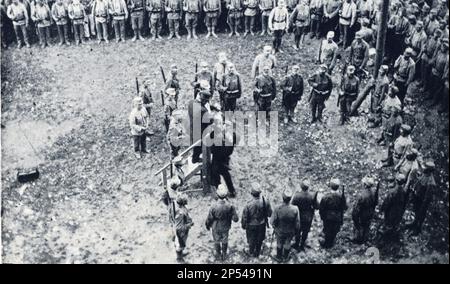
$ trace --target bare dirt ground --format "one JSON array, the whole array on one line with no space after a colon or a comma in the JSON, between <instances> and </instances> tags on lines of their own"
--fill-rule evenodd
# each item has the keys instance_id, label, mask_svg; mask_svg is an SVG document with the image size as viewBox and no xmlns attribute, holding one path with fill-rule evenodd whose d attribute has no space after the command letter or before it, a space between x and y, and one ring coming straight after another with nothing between
<instances>
[{"instance_id":1,"label":"bare dirt ground","mask_svg":"<svg viewBox=\"0 0 450 284\"><path fill-rule=\"evenodd\" d=\"M162 190L158 185L160 178L154 176L155 171L167 162L169 151L164 135L160 102L156 100L151 124L155 133L149 144L150 154L138 161L133 154L127 119L135 92L134 77L152 79L155 98L163 84L158 66L168 67L172 62L178 64L182 85L181 106L185 107L192 94L189 82L193 80L195 61L206 60L211 64L215 62L217 52L225 50L243 77L245 95L239 102L239 109L250 109L251 91L249 74L254 56L262 50L262 46L270 42L270 38L236 39L220 34L219 39L146 42L99 45L93 42L79 47L52 47L42 50L38 48L15 50L10 48L2 53L2 130L2 255L4 263L176 263L166 209L159 200ZM298 189L300 180L305 177L311 178L314 190L324 192L331 176L339 177L346 185L347 196L350 206L361 187L360 180L365 175L371 173L385 179L390 170L376 168L385 151L374 143L381 130L366 130L366 115L353 118L350 125L339 127L335 91L327 104L325 124L311 125L307 102L308 86L297 112L299 123L294 126L279 125L279 152L274 158L261 157L257 148L237 147L232 160L232 174L238 190L238 197L232 200L240 212L250 196L249 189L253 182L259 183L274 205L280 202L282 190L287 187ZM335 247L329 250L321 249L318 242L322 223L317 213L309 239L310 249L293 257L291 263L357 263L374 261L367 250L371 246L381 248L381 262L448 263L448 117L439 116L436 111L420 108L414 139L423 145L422 152L438 160L440 192L427 219L423 234L416 238L404 233L401 245L391 249L382 249L390 246L372 242L361 247L350 243L353 232L350 210L345 213L345 222ZM190 254L185 260L190 263L212 263L212 237L203 225L213 197L192 193L188 205L195 223L188 240ZM286 65L299 64L305 79L315 71L314 59L319 43L311 40L297 53L291 48L292 40L283 42L285 53L279 55L278 79L282 76ZM245 234L239 224L234 224L230 233L230 263L255 263L244 254ZM23 186L16 181L16 168L39 165L41 179ZM256 262L271 263L266 246L263 257ZM373 236L380 221L378 216L372 231ZM381 188L381 202L386 192L384 183ZM281 110L279 93L275 109ZM333 77L335 85L340 81L338 74ZM27 139L33 144L37 151L36 156ZM192 187L200 187L195 179ZM408 210L406 220L412 216Z\"/></svg>"}]
</instances>

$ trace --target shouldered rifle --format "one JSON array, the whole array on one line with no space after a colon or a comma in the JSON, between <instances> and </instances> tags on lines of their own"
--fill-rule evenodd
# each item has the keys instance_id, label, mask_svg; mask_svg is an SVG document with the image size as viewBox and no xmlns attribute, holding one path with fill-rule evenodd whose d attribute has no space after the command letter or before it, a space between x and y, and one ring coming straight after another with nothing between
<instances>
[{"instance_id":1,"label":"shouldered rifle","mask_svg":"<svg viewBox=\"0 0 450 284\"><path fill-rule=\"evenodd\" d=\"M164 70L161 65L160 67L159 65L161 73L163 80L164 84L166 84L166 77L164 71Z\"/></svg>"},{"instance_id":2,"label":"shouldered rifle","mask_svg":"<svg viewBox=\"0 0 450 284\"><path fill-rule=\"evenodd\" d=\"M138 97L140 92L139 91L139 84L137 76L135 79L136 87L137 95Z\"/></svg>"},{"instance_id":3,"label":"shouldered rifle","mask_svg":"<svg viewBox=\"0 0 450 284\"><path fill-rule=\"evenodd\" d=\"M266 203L263 195L262 197L263 213L264 214L265 222L267 228L270 228L268 220L267 212Z\"/></svg>"},{"instance_id":4,"label":"shouldered rifle","mask_svg":"<svg viewBox=\"0 0 450 284\"><path fill-rule=\"evenodd\" d=\"M198 70L198 64L196 61L195 68L195 73L194 82L196 85L198 78L198 74L197 76ZM194 86L194 99L195 97L197 92L197 88L195 84Z\"/></svg>"},{"instance_id":5,"label":"shouldered rifle","mask_svg":"<svg viewBox=\"0 0 450 284\"><path fill-rule=\"evenodd\" d=\"M323 40L321 40L319 48L319 52L317 60L318 63L321 64L321 60L319 59L321 59L322 51Z\"/></svg>"}]
</instances>

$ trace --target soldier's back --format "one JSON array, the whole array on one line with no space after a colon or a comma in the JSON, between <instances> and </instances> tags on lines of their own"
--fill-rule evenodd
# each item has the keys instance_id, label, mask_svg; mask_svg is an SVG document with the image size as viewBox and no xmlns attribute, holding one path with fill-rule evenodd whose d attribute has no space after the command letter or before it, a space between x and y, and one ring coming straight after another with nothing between
<instances>
[{"instance_id":1,"label":"soldier's back","mask_svg":"<svg viewBox=\"0 0 450 284\"><path fill-rule=\"evenodd\" d=\"M295 231L296 225L297 227L296 222L298 222L298 216L299 214L297 206L282 204L275 209L274 214L276 217L276 221L274 225L276 231L280 233L294 233Z\"/></svg>"},{"instance_id":2,"label":"soldier's back","mask_svg":"<svg viewBox=\"0 0 450 284\"><path fill-rule=\"evenodd\" d=\"M322 197L322 199L320 203L319 209L321 217L324 221L338 221L342 220L342 213L344 209L342 197L340 194L333 192L329 193Z\"/></svg>"}]
</instances>

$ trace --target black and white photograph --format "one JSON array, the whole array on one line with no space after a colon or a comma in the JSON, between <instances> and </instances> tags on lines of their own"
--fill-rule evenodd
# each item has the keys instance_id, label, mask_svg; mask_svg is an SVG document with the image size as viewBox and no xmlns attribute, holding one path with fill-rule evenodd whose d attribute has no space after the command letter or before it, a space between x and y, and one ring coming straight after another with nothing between
<instances>
[{"instance_id":1,"label":"black and white photograph","mask_svg":"<svg viewBox=\"0 0 450 284\"><path fill-rule=\"evenodd\" d=\"M271 264L449 264L449 0L1 0L1 262L5 264L174 264L181 267L172 278L208 281L214 278L274 279ZM222 268L221 274L197 270L190 264Z\"/></svg>"}]
</instances>

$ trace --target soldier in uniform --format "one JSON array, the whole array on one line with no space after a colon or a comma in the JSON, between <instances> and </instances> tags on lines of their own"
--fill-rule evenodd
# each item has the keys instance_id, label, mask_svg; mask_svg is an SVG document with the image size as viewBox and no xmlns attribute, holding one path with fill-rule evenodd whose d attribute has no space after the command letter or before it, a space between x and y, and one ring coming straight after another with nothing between
<instances>
[{"instance_id":1,"label":"soldier in uniform","mask_svg":"<svg viewBox=\"0 0 450 284\"><path fill-rule=\"evenodd\" d=\"M149 79L148 81L145 81L143 85L144 86L143 90L140 91L140 95L143 101L143 106L146 110L150 118L151 114L151 109L153 106L154 102L150 88L151 81L150 83Z\"/></svg>"},{"instance_id":2,"label":"soldier in uniform","mask_svg":"<svg viewBox=\"0 0 450 284\"><path fill-rule=\"evenodd\" d=\"M414 215L414 221L410 224L407 226L412 229L414 235L420 234L424 220L425 220L427 213L436 191L437 185L434 176L435 165L433 161L426 161L422 176L418 180L413 189L412 195L412 199Z\"/></svg>"},{"instance_id":3,"label":"soldier in uniform","mask_svg":"<svg viewBox=\"0 0 450 284\"><path fill-rule=\"evenodd\" d=\"M400 136L394 140L394 142L389 146L387 159L383 160L383 167L388 167L393 165L397 165L398 163L406 152L406 150L411 148L414 144L410 136L411 131L411 127L403 123L400 128Z\"/></svg>"},{"instance_id":4,"label":"soldier in uniform","mask_svg":"<svg viewBox=\"0 0 450 284\"><path fill-rule=\"evenodd\" d=\"M206 15L205 16L205 22L207 29L207 33L206 38L208 38L212 35L213 37L217 38L217 36L215 32L217 24L217 21L221 13L221 1L219 0L205 0L204 2L203 9Z\"/></svg>"},{"instance_id":5,"label":"soldier in uniform","mask_svg":"<svg viewBox=\"0 0 450 284\"><path fill-rule=\"evenodd\" d=\"M247 240L249 247L249 252L250 256L258 258L260 254L263 242L266 236L266 227L268 227L268 218L270 218L272 214L272 209L269 200L262 195L260 190L259 185L253 185L251 190L252 200L247 203L243 210L242 215L241 221L242 227L246 232Z\"/></svg>"},{"instance_id":6,"label":"soldier in uniform","mask_svg":"<svg viewBox=\"0 0 450 284\"><path fill-rule=\"evenodd\" d=\"M398 235L399 226L402 220L405 209L406 193L404 189L404 185L406 181L406 177L401 174L397 174L395 178L397 182L389 188L389 191L381 207L381 210L384 214L384 224L385 230L384 235L386 238L386 240L392 241L393 237L397 237Z\"/></svg>"},{"instance_id":7,"label":"soldier in uniform","mask_svg":"<svg viewBox=\"0 0 450 284\"><path fill-rule=\"evenodd\" d=\"M435 32L435 31L439 29L439 21L437 18L437 10L435 9L431 9L429 13L427 13L425 18L424 19L424 25L425 31L428 36L432 36Z\"/></svg>"},{"instance_id":8,"label":"soldier in uniform","mask_svg":"<svg viewBox=\"0 0 450 284\"><path fill-rule=\"evenodd\" d=\"M356 69L356 76L360 77L364 74L363 71L366 67L367 62L369 58L369 51L370 47L369 47L368 43L363 40L361 32L357 32L355 35L355 38L350 47L349 59L348 64L353 65Z\"/></svg>"},{"instance_id":9,"label":"soldier in uniform","mask_svg":"<svg viewBox=\"0 0 450 284\"><path fill-rule=\"evenodd\" d=\"M269 16L268 23L268 28L272 31L274 36L273 43L273 47L275 52L282 52L280 48L282 42L282 38L285 32L288 32L289 24L289 13L287 9L285 0L278 0L278 4L277 7L273 8Z\"/></svg>"},{"instance_id":10,"label":"soldier in uniform","mask_svg":"<svg viewBox=\"0 0 450 284\"><path fill-rule=\"evenodd\" d=\"M309 3L311 19L310 17L310 30L311 34L310 37L311 39L315 37L320 40L320 29L322 24L322 20L324 8L324 2L327 0L311 0Z\"/></svg>"},{"instance_id":11,"label":"soldier in uniform","mask_svg":"<svg viewBox=\"0 0 450 284\"><path fill-rule=\"evenodd\" d=\"M270 66L271 70L275 68L277 64L276 57L270 53L272 53L272 47L267 45L263 47L263 51L262 53L257 55L253 63L252 68L251 74L252 78L255 78L262 73L263 66Z\"/></svg>"},{"instance_id":12,"label":"soldier in uniform","mask_svg":"<svg viewBox=\"0 0 450 284\"><path fill-rule=\"evenodd\" d=\"M344 49L348 48L348 43L351 42L350 33L356 22L357 18L357 13L356 15L357 9L356 4L351 0L345 0L342 2L342 6L339 13L339 21L340 41L338 44L342 43Z\"/></svg>"},{"instance_id":13,"label":"soldier in uniform","mask_svg":"<svg viewBox=\"0 0 450 284\"><path fill-rule=\"evenodd\" d=\"M394 67L394 82L395 86L400 90L397 95L402 104L406 96L407 89L414 79L415 71L415 62L411 57L414 51L410 48L406 48L404 54L399 57L395 62Z\"/></svg>"},{"instance_id":14,"label":"soldier in uniform","mask_svg":"<svg viewBox=\"0 0 450 284\"><path fill-rule=\"evenodd\" d=\"M131 16L131 22L132 28L134 35L132 39L133 42L137 40L138 39L142 41L145 39L142 36L142 31L144 24L144 12L145 0L128 0L128 8L130 12Z\"/></svg>"},{"instance_id":15,"label":"soldier in uniform","mask_svg":"<svg viewBox=\"0 0 450 284\"><path fill-rule=\"evenodd\" d=\"M388 96L384 99L382 106L382 111L383 115L385 118L389 118L393 108L399 110L403 108L402 104L400 100L397 96L399 90L396 86L392 85L389 88L388 92Z\"/></svg>"},{"instance_id":16,"label":"soldier in uniform","mask_svg":"<svg viewBox=\"0 0 450 284\"><path fill-rule=\"evenodd\" d=\"M189 144L187 140L186 142L187 133L182 123L183 119L182 114L180 110L174 110L170 118L170 122L167 133L167 139L169 146L171 150L171 157L172 159L178 156L181 146Z\"/></svg>"},{"instance_id":17,"label":"soldier in uniform","mask_svg":"<svg viewBox=\"0 0 450 284\"><path fill-rule=\"evenodd\" d=\"M274 78L270 74L270 67L266 65L263 68L263 73L256 77L255 81L254 98L256 102L258 107L258 111L266 111L266 117L269 118L269 113L271 110L271 105L276 96L276 83Z\"/></svg>"},{"instance_id":18,"label":"soldier in uniform","mask_svg":"<svg viewBox=\"0 0 450 284\"><path fill-rule=\"evenodd\" d=\"M389 90L389 84L388 71L389 69L387 65L382 65L378 71L378 75L376 79L372 79L368 84L373 91L371 98L371 104L370 109L372 113L377 113L382 106L383 101L386 97Z\"/></svg>"},{"instance_id":19,"label":"soldier in uniform","mask_svg":"<svg viewBox=\"0 0 450 284\"><path fill-rule=\"evenodd\" d=\"M39 39L41 47L43 48L47 47L50 40L51 13L48 6L45 4L43 0L39 0L32 11L31 17L33 21L37 23Z\"/></svg>"},{"instance_id":20,"label":"soldier in uniform","mask_svg":"<svg viewBox=\"0 0 450 284\"><path fill-rule=\"evenodd\" d=\"M392 158L392 145L397 138L400 134L400 128L403 122L402 118L400 114L401 110L396 108L392 108L389 113L389 117L386 120L383 126L382 136L376 141L380 146L384 146L388 145L388 154L387 158L382 160L384 162L389 162Z\"/></svg>"},{"instance_id":21,"label":"soldier in uniform","mask_svg":"<svg viewBox=\"0 0 450 284\"><path fill-rule=\"evenodd\" d=\"M261 12L261 36L264 36L266 32L271 32L269 31L271 30L268 31L268 21L271 10L274 8L274 0L260 0L259 3L259 9Z\"/></svg>"},{"instance_id":22,"label":"soldier in uniform","mask_svg":"<svg viewBox=\"0 0 450 284\"><path fill-rule=\"evenodd\" d=\"M57 0L55 4L53 5L52 6L51 11L52 17L55 22L57 27L59 40L59 44L60 46L64 44L70 45L69 39L68 36L68 12L67 8L63 2L63 0Z\"/></svg>"},{"instance_id":23,"label":"soldier in uniform","mask_svg":"<svg viewBox=\"0 0 450 284\"><path fill-rule=\"evenodd\" d=\"M177 65L176 64L172 64L170 67L170 78L168 79L166 83L165 90L171 88L175 89L176 95L175 93L175 98L176 106L178 106L178 101L180 89L180 83L177 77L178 71Z\"/></svg>"},{"instance_id":24,"label":"soldier in uniform","mask_svg":"<svg viewBox=\"0 0 450 284\"><path fill-rule=\"evenodd\" d=\"M322 26L323 28L323 34L327 33L327 32L331 31L335 32L337 28L339 20L339 13L342 4L340 0L326 0L324 4L324 22Z\"/></svg>"},{"instance_id":25,"label":"soldier in uniform","mask_svg":"<svg viewBox=\"0 0 450 284\"><path fill-rule=\"evenodd\" d=\"M417 21L415 28L411 35L406 40L406 44L413 49L414 57L416 59L418 59L422 57L422 53L424 52L427 40L427 35L424 30L424 26L423 21ZM420 70L420 66L416 67Z\"/></svg>"},{"instance_id":26,"label":"soldier in uniform","mask_svg":"<svg viewBox=\"0 0 450 284\"><path fill-rule=\"evenodd\" d=\"M116 42L122 41L123 43L125 40L125 22L128 18L128 11L127 6L124 0L109 0L109 7L108 5L109 14L112 15L114 31L115 35Z\"/></svg>"},{"instance_id":27,"label":"soldier in uniform","mask_svg":"<svg viewBox=\"0 0 450 284\"><path fill-rule=\"evenodd\" d=\"M326 39L321 41L321 44L319 49L318 54L317 62L320 64L325 64L328 70L328 73L330 76L336 64L337 57L338 51L338 46L333 40L335 34L333 31L329 31L326 36Z\"/></svg>"},{"instance_id":28,"label":"soldier in uniform","mask_svg":"<svg viewBox=\"0 0 450 284\"><path fill-rule=\"evenodd\" d=\"M194 224L189 214L189 212L186 206L187 204L187 196L184 194L179 194L176 198L176 206L173 200L170 209L170 216L172 220L175 233L175 237L177 241L175 244L177 257L178 262L183 260L183 259L188 253L184 251L185 249L189 231Z\"/></svg>"},{"instance_id":29,"label":"soldier in uniform","mask_svg":"<svg viewBox=\"0 0 450 284\"><path fill-rule=\"evenodd\" d=\"M347 67L347 74L343 78L341 84L341 89L340 94L338 99L340 108L341 115L340 120L340 124L342 125L349 120L350 113L353 101L358 97L359 91L360 80L355 74L355 68L352 64Z\"/></svg>"},{"instance_id":30,"label":"soldier in uniform","mask_svg":"<svg viewBox=\"0 0 450 284\"><path fill-rule=\"evenodd\" d=\"M370 46L374 46L375 42L376 44L374 30L370 28L370 23L369 19L365 18L362 20L361 29L359 30L362 40L363 40Z\"/></svg>"},{"instance_id":31,"label":"soldier in uniform","mask_svg":"<svg viewBox=\"0 0 450 284\"><path fill-rule=\"evenodd\" d=\"M167 18L169 27L169 33L168 39L172 39L175 35L177 39L181 39L180 35L179 34L179 29L181 17L182 7L182 0L166 0L165 3L165 10L167 14Z\"/></svg>"},{"instance_id":32,"label":"soldier in uniform","mask_svg":"<svg viewBox=\"0 0 450 284\"><path fill-rule=\"evenodd\" d=\"M332 179L330 182L330 187L332 191L325 194L322 198L319 205L319 210L320 216L323 222L323 229L324 239L320 241L320 245L325 248L329 248L333 246L336 236L340 229L343 223L343 216L346 209L347 211L347 204L346 199L344 195L344 190L341 195L338 191L341 184L339 179Z\"/></svg>"},{"instance_id":33,"label":"soldier in uniform","mask_svg":"<svg viewBox=\"0 0 450 284\"><path fill-rule=\"evenodd\" d=\"M85 13L84 26L84 37L87 39L91 38L91 35L94 39L96 35L95 19L94 21L95 16L92 8L95 0L81 0L81 2L84 8Z\"/></svg>"},{"instance_id":34,"label":"soldier in uniform","mask_svg":"<svg viewBox=\"0 0 450 284\"><path fill-rule=\"evenodd\" d=\"M85 11L85 7L80 2L80 0L73 0L71 4L69 4L68 9L68 15L71 20L73 24L75 43L77 45L84 42L84 24L85 18L89 16L87 16Z\"/></svg>"},{"instance_id":35,"label":"soldier in uniform","mask_svg":"<svg viewBox=\"0 0 450 284\"><path fill-rule=\"evenodd\" d=\"M7 11L6 13L8 18L12 20L14 30L18 45L18 48L21 48L23 43L21 38L23 38L23 41L28 48L31 47L29 43L27 28L29 25L29 20L28 13L27 9L25 5L19 2L19 0L13 0L11 4L7 7ZM36 21L34 17L33 21ZM5 40L2 38L2 42Z\"/></svg>"},{"instance_id":36,"label":"soldier in uniform","mask_svg":"<svg viewBox=\"0 0 450 284\"><path fill-rule=\"evenodd\" d=\"M227 0L227 2L226 6L228 10L228 15L227 20L228 26L229 24L230 32L229 37L233 36L233 34L234 34L239 37L240 35L238 31L238 29L241 23L241 21L243 17L243 13L244 7L243 0Z\"/></svg>"},{"instance_id":37,"label":"soldier in uniform","mask_svg":"<svg viewBox=\"0 0 450 284\"><path fill-rule=\"evenodd\" d=\"M417 179L421 172L421 165L419 164L418 157L419 153L417 149L414 148L407 150L404 156L395 167L394 170L399 173L403 174L406 178L405 189L409 192L411 186Z\"/></svg>"},{"instance_id":38,"label":"soldier in uniform","mask_svg":"<svg viewBox=\"0 0 450 284\"><path fill-rule=\"evenodd\" d=\"M317 191L315 194L309 191L310 185L309 180L303 180L300 186L302 191L297 191L294 195L292 199L291 204L298 207L299 212L300 216L300 226L299 231L296 232L293 248L297 250L297 251L304 250L305 246L312 223L314 217L314 213L317 208L318 210Z\"/></svg>"},{"instance_id":39,"label":"soldier in uniform","mask_svg":"<svg viewBox=\"0 0 450 284\"><path fill-rule=\"evenodd\" d=\"M421 72L423 87L425 91L431 91L432 75L432 66L431 64L433 60L435 52L439 45L440 39L442 35L442 31L438 29L434 31L433 35L428 37L421 59Z\"/></svg>"},{"instance_id":40,"label":"soldier in uniform","mask_svg":"<svg viewBox=\"0 0 450 284\"><path fill-rule=\"evenodd\" d=\"M444 101L444 96L448 96L448 93L444 93L444 83L447 78L448 80L449 60L449 39L444 37L441 41L441 45L437 48L432 62L431 63L432 68L431 69L431 93L433 96L433 105L442 104ZM444 105L440 106L444 108Z\"/></svg>"},{"instance_id":41,"label":"soldier in uniform","mask_svg":"<svg viewBox=\"0 0 450 284\"><path fill-rule=\"evenodd\" d=\"M194 39L198 39L196 32L197 24L198 24L198 20L201 9L201 0L184 0L183 5L183 10L185 13L185 26L188 32L187 40L188 38L189 40L192 36Z\"/></svg>"},{"instance_id":42,"label":"soldier in uniform","mask_svg":"<svg viewBox=\"0 0 450 284\"><path fill-rule=\"evenodd\" d=\"M148 122L149 118L147 112L143 106L143 102L141 97L137 97L133 99L133 103L134 107L131 112L129 118L129 123L131 130L131 134L133 137L135 156L138 158L142 157L142 153L148 153L146 149L146 131L148 127Z\"/></svg>"},{"instance_id":43,"label":"soldier in uniform","mask_svg":"<svg viewBox=\"0 0 450 284\"><path fill-rule=\"evenodd\" d=\"M163 5L163 0L146 0L146 9L149 14L149 27L152 34L152 39L156 41L156 38L161 39L160 33L162 24L162 17L163 9L164 3Z\"/></svg>"},{"instance_id":44,"label":"soldier in uniform","mask_svg":"<svg viewBox=\"0 0 450 284\"><path fill-rule=\"evenodd\" d=\"M368 239L370 230L370 226L373 219L375 215L375 209L378 203L378 188L374 190L375 183L374 179L369 177L365 177L362 181L364 186L364 190L360 193L355 202L353 207L352 214L352 219L354 224L355 232L355 236L353 241L359 244L365 243Z\"/></svg>"},{"instance_id":45,"label":"soldier in uniform","mask_svg":"<svg viewBox=\"0 0 450 284\"><path fill-rule=\"evenodd\" d=\"M215 246L216 258L225 261L227 257L228 241L228 237L229 231L231 227L231 222L238 222L239 218L236 212L236 208L227 200L228 191L224 185L220 184L216 192L218 199L216 203L212 205L209 211L208 216L205 223L207 230L212 229L212 233Z\"/></svg>"},{"instance_id":46,"label":"soldier in uniform","mask_svg":"<svg viewBox=\"0 0 450 284\"><path fill-rule=\"evenodd\" d=\"M223 94L221 90L220 91L220 86L222 86L224 77L228 71L228 65L232 63L227 59L227 56L225 52L222 52L218 53L218 63L215 64L214 69L213 75L215 84L214 86L219 92L219 93L221 108L223 108Z\"/></svg>"},{"instance_id":47,"label":"soldier in uniform","mask_svg":"<svg viewBox=\"0 0 450 284\"><path fill-rule=\"evenodd\" d=\"M297 105L298 101L300 101L303 94L304 86L303 79L299 72L299 66L295 64L292 68L292 73L285 77L281 84L280 88L282 89L283 93L283 104L285 108L286 113L286 117L284 119L284 123L286 124L290 121L296 123L297 121L294 116L294 112Z\"/></svg>"},{"instance_id":48,"label":"soldier in uniform","mask_svg":"<svg viewBox=\"0 0 450 284\"><path fill-rule=\"evenodd\" d=\"M176 94L176 90L173 88L169 88L165 90L165 95L164 93L165 99L164 110L165 118L164 122L166 131L167 132L169 128L170 121L173 111L177 109L176 98L175 100Z\"/></svg>"},{"instance_id":49,"label":"soldier in uniform","mask_svg":"<svg viewBox=\"0 0 450 284\"><path fill-rule=\"evenodd\" d=\"M223 95L223 111L234 111L236 108L236 100L241 97L242 91L242 86L240 76L237 72L234 64L228 64L228 73L225 75L220 88Z\"/></svg>"},{"instance_id":50,"label":"soldier in uniform","mask_svg":"<svg viewBox=\"0 0 450 284\"><path fill-rule=\"evenodd\" d=\"M277 247L276 260L279 262L284 262L288 260L289 255L291 247L291 243L296 233L300 227L299 211L297 207L290 204L292 196L292 192L289 190L285 190L282 195L283 203L274 209L271 219L271 223L274 229L275 237L276 235Z\"/></svg>"},{"instance_id":51,"label":"soldier in uniform","mask_svg":"<svg viewBox=\"0 0 450 284\"><path fill-rule=\"evenodd\" d=\"M108 14L108 2L105 0L94 0L93 6L92 7L92 11L95 17L96 29L98 44L100 44L103 38L107 44L108 42L109 44L108 35L108 26L107 22Z\"/></svg>"},{"instance_id":52,"label":"soldier in uniform","mask_svg":"<svg viewBox=\"0 0 450 284\"><path fill-rule=\"evenodd\" d=\"M327 66L324 64L320 65L318 73L311 76L308 80L309 86L310 84L312 88L311 93L309 100L311 108L311 112L312 118L311 123L318 121L316 120L322 121L322 114L325 107L325 101L330 97L332 90L332 86L333 88L331 77L327 73Z\"/></svg>"},{"instance_id":53,"label":"soldier in uniform","mask_svg":"<svg viewBox=\"0 0 450 284\"><path fill-rule=\"evenodd\" d=\"M294 39L295 43L294 48L296 50L300 49L300 45L303 45L304 38L308 31L310 24L310 9L307 2L304 0L300 0L298 5L295 8L291 14L289 22L292 27L293 25L294 33Z\"/></svg>"},{"instance_id":54,"label":"soldier in uniform","mask_svg":"<svg viewBox=\"0 0 450 284\"><path fill-rule=\"evenodd\" d=\"M191 84L194 88L194 100L197 95L200 89L200 83L201 81L205 81L209 82L210 86L211 97L212 96L213 96L215 84L214 83L214 77L213 73L208 70L208 64L205 60L200 63L200 70L195 76L195 80Z\"/></svg>"},{"instance_id":55,"label":"soldier in uniform","mask_svg":"<svg viewBox=\"0 0 450 284\"><path fill-rule=\"evenodd\" d=\"M399 8L399 12L397 14L393 14L389 20L388 24L388 28L392 35L390 39L391 44L389 45L390 49L390 60L394 60L399 57L404 49L404 42L407 35L409 28L409 20L405 17L406 13L406 9L402 8Z\"/></svg>"},{"instance_id":56,"label":"soldier in uniform","mask_svg":"<svg viewBox=\"0 0 450 284\"><path fill-rule=\"evenodd\" d=\"M244 25L245 27L244 38L249 32L253 37L254 33L255 20L258 10L257 12L258 6L258 0L244 0L244 4L245 8L244 12L245 20Z\"/></svg>"}]
</instances>

